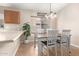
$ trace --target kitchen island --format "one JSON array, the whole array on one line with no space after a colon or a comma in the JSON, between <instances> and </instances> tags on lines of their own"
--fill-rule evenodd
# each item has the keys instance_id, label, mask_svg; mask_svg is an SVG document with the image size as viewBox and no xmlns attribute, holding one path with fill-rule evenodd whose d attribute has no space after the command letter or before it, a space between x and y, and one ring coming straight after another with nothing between
<instances>
[{"instance_id":1,"label":"kitchen island","mask_svg":"<svg viewBox=\"0 0 79 59\"><path fill-rule=\"evenodd\" d=\"M0 56L14 56L15 55L18 48L20 44L20 39L24 38L23 37L23 35L24 31L9 31L3 30L1 31L0 32Z\"/></svg>"}]
</instances>

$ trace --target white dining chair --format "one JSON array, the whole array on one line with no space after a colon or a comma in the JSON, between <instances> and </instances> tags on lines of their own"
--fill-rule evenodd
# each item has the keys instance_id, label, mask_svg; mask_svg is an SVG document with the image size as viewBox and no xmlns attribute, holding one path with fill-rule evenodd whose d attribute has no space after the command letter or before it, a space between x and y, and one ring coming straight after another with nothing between
<instances>
[{"instance_id":1,"label":"white dining chair","mask_svg":"<svg viewBox=\"0 0 79 59\"><path fill-rule=\"evenodd\" d=\"M49 53L50 50L48 49L52 48L53 49L54 47L54 50L51 51L56 53L54 53L56 57L57 53L57 42L56 44L58 34L58 30L54 29L48 29L47 32L48 36L47 41L47 43L48 55L50 55L50 51Z\"/></svg>"},{"instance_id":2,"label":"white dining chair","mask_svg":"<svg viewBox=\"0 0 79 59\"><path fill-rule=\"evenodd\" d=\"M44 37L45 33L45 29L37 29L36 33L35 37L36 35L35 42L39 43L38 44L38 55L41 56L43 55L42 50L43 52L43 45L41 41L42 40L46 39Z\"/></svg>"},{"instance_id":3,"label":"white dining chair","mask_svg":"<svg viewBox=\"0 0 79 59\"><path fill-rule=\"evenodd\" d=\"M61 44L61 55L67 55L65 56L70 55L70 41L71 35L70 34L71 30L62 30L61 41L60 46Z\"/></svg>"}]
</instances>

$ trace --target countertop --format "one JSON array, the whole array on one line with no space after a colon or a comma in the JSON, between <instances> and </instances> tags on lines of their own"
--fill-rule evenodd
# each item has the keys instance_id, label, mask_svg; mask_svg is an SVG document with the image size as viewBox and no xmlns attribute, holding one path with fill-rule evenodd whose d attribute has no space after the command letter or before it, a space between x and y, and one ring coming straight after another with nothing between
<instances>
[{"instance_id":1,"label":"countertop","mask_svg":"<svg viewBox=\"0 0 79 59\"><path fill-rule=\"evenodd\" d=\"M10 31L4 30L0 30L0 42L12 41L10 42L12 42L18 39L24 32L25 31Z\"/></svg>"}]
</instances>

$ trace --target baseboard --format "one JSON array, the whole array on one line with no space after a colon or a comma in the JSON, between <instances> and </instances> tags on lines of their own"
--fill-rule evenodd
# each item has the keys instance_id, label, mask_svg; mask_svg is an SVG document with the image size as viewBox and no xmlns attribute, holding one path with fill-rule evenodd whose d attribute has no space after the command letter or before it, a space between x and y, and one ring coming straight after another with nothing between
<instances>
[{"instance_id":1,"label":"baseboard","mask_svg":"<svg viewBox=\"0 0 79 59\"><path fill-rule=\"evenodd\" d=\"M70 44L73 46L79 48L79 46L74 44Z\"/></svg>"}]
</instances>

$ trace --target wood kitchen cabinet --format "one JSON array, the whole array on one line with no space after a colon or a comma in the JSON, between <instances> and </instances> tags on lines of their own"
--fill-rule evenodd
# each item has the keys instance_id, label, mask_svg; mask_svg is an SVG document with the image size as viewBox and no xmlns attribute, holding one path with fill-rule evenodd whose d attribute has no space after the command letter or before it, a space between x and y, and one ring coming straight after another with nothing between
<instances>
[{"instance_id":1,"label":"wood kitchen cabinet","mask_svg":"<svg viewBox=\"0 0 79 59\"><path fill-rule=\"evenodd\" d=\"M17 11L8 10L4 10L4 22L6 23L15 24L19 24L20 22L20 13Z\"/></svg>"}]
</instances>

